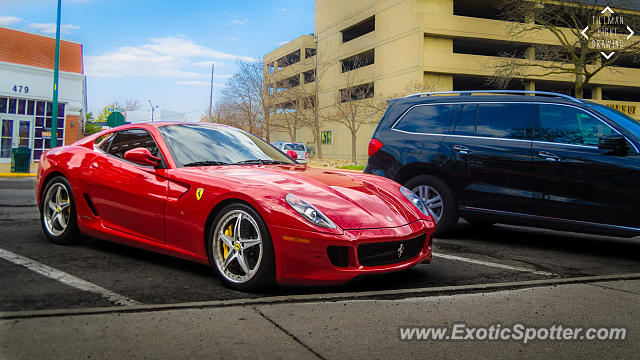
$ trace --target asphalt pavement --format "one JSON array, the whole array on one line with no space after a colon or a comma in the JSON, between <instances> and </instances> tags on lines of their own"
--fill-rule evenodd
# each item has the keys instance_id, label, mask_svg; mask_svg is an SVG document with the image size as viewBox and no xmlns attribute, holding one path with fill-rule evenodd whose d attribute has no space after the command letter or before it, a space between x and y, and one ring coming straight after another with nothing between
<instances>
[{"instance_id":1,"label":"asphalt pavement","mask_svg":"<svg viewBox=\"0 0 640 360\"><path fill-rule=\"evenodd\" d=\"M209 267L96 239L77 246L50 245L42 233L35 204L32 178L0 178L0 251L11 255L0 260L0 358L184 358L188 357L243 358L257 354L271 358L411 358L428 356L448 357L552 357L629 357L638 351L638 313L636 309L640 293L640 239L606 237L502 225L476 229L461 220L455 233L445 239L435 239L433 261L398 273L357 279L340 287L279 287L266 294L244 293L226 289ZM541 341L526 345L517 342L457 341L399 341L398 326L438 326L462 321L479 325L526 323L544 325L559 323L587 326L627 326L627 341L557 342ZM105 295L105 291L131 301L127 304Z\"/></svg>"}]
</instances>

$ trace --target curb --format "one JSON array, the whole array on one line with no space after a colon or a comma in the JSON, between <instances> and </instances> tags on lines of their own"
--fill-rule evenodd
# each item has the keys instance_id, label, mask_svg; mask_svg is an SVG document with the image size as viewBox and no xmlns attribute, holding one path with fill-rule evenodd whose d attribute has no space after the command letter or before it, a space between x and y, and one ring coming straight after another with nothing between
<instances>
[{"instance_id":1,"label":"curb","mask_svg":"<svg viewBox=\"0 0 640 360\"><path fill-rule=\"evenodd\" d=\"M9 320L52 317L77 316L89 315L135 313L195 309L264 305L270 305L295 303L331 302L361 300L398 300L417 297L446 296L452 296L466 294L492 292L550 286L577 284L586 284L611 281L636 280L640 279L640 273L587 276L564 278L481 284L448 286L439 287L386 290L359 292L334 293L280 296L208 301L192 302L169 304L149 304L73 309L30 310L24 311L0 312L0 321Z\"/></svg>"},{"instance_id":2,"label":"curb","mask_svg":"<svg viewBox=\"0 0 640 360\"><path fill-rule=\"evenodd\" d=\"M34 173L0 173L0 178L5 177L5 178L16 177L34 177L37 175Z\"/></svg>"}]
</instances>

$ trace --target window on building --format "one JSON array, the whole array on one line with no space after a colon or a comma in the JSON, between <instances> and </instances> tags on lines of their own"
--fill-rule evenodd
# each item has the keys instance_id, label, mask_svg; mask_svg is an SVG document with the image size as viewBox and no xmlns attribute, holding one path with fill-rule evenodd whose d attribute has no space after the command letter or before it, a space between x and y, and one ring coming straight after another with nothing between
<instances>
[{"instance_id":1,"label":"window on building","mask_svg":"<svg viewBox=\"0 0 640 360\"><path fill-rule=\"evenodd\" d=\"M454 105L450 104L441 104L439 105L427 105L414 107L408 111L394 127L394 129L400 130L413 133L442 134L446 134L449 129Z\"/></svg>"},{"instance_id":2,"label":"window on building","mask_svg":"<svg viewBox=\"0 0 640 360\"><path fill-rule=\"evenodd\" d=\"M43 151L51 148L50 142L51 134L51 124L52 120L51 115L44 117L45 113L50 110L46 108L51 106L51 102L37 101L35 103L36 122L35 120L34 134L33 159L39 159ZM57 146L62 146L64 137L64 128L65 120L64 116L65 112L65 103L59 103L59 108L57 122Z\"/></svg>"},{"instance_id":3,"label":"window on building","mask_svg":"<svg viewBox=\"0 0 640 360\"><path fill-rule=\"evenodd\" d=\"M27 104L27 115L34 115L34 110L35 104L36 102L32 100L29 100Z\"/></svg>"},{"instance_id":4,"label":"window on building","mask_svg":"<svg viewBox=\"0 0 640 360\"><path fill-rule=\"evenodd\" d=\"M480 6L478 0L455 0L453 3L453 14L459 16L463 16L481 18L500 20L504 20L499 7L501 4L500 0L484 0Z\"/></svg>"},{"instance_id":5,"label":"window on building","mask_svg":"<svg viewBox=\"0 0 640 360\"><path fill-rule=\"evenodd\" d=\"M270 74L274 72L274 63L271 63L267 65L267 70L268 74Z\"/></svg>"},{"instance_id":6,"label":"window on building","mask_svg":"<svg viewBox=\"0 0 640 360\"><path fill-rule=\"evenodd\" d=\"M304 81L306 83L314 82L315 80L315 70L310 70L303 73Z\"/></svg>"},{"instance_id":7,"label":"window on building","mask_svg":"<svg viewBox=\"0 0 640 360\"><path fill-rule=\"evenodd\" d=\"M481 104L478 104L477 127L477 136L497 138L516 139L525 139L529 138L528 134L531 127L533 109L531 104L517 103Z\"/></svg>"},{"instance_id":8,"label":"window on building","mask_svg":"<svg viewBox=\"0 0 640 360\"><path fill-rule=\"evenodd\" d=\"M8 113L11 114L15 114L17 109L17 99L9 99L8 102Z\"/></svg>"},{"instance_id":9,"label":"window on building","mask_svg":"<svg viewBox=\"0 0 640 360\"><path fill-rule=\"evenodd\" d=\"M17 114L24 115L26 114L26 107L27 101L23 99L19 99L17 105Z\"/></svg>"},{"instance_id":10,"label":"window on building","mask_svg":"<svg viewBox=\"0 0 640 360\"><path fill-rule=\"evenodd\" d=\"M285 102L287 103L283 103L275 105L275 113L278 114L286 114L293 113L297 111L296 108L292 102Z\"/></svg>"},{"instance_id":11,"label":"window on building","mask_svg":"<svg viewBox=\"0 0 640 360\"><path fill-rule=\"evenodd\" d=\"M303 108L306 109L311 109L315 107L315 96L313 97L309 97L304 100L300 100L303 101Z\"/></svg>"},{"instance_id":12,"label":"window on building","mask_svg":"<svg viewBox=\"0 0 640 360\"><path fill-rule=\"evenodd\" d=\"M572 107L555 105L539 105L540 132L536 135L536 140L557 143L590 146L598 146L600 136L615 134L614 131L608 126L584 111Z\"/></svg>"},{"instance_id":13,"label":"window on building","mask_svg":"<svg viewBox=\"0 0 640 360\"><path fill-rule=\"evenodd\" d=\"M5 113L7 112L8 104L8 99L4 97L0 97L0 113Z\"/></svg>"},{"instance_id":14,"label":"window on building","mask_svg":"<svg viewBox=\"0 0 640 360\"><path fill-rule=\"evenodd\" d=\"M463 104L461 109L458 113L458 118L453 134L456 135L475 136L476 132L477 105L478 104Z\"/></svg>"},{"instance_id":15,"label":"window on building","mask_svg":"<svg viewBox=\"0 0 640 360\"><path fill-rule=\"evenodd\" d=\"M316 55L317 50L314 48L305 48L305 58L308 58Z\"/></svg>"},{"instance_id":16,"label":"window on building","mask_svg":"<svg viewBox=\"0 0 640 360\"><path fill-rule=\"evenodd\" d=\"M297 50L277 60L278 65L278 69L281 69L293 64L294 64L300 61L300 50Z\"/></svg>"},{"instance_id":17,"label":"window on building","mask_svg":"<svg viewBox=\"0 0 640 360\"><path fill-rule=\"evenodd\" d=\"M332 131L330 130L328 131L321 131L321 144L325 144L328 145L332 144Z\"/></svg>"},{"instance_id":18,"label":"window on building","mask_svg":"<svg viewBox=\"0 0 640 360\"><path fill-rule=\"evenodd\" d=\"M345 59L341 60L342 68L342 72L345 72L357 69L369 65L374 64L375 56L375 49L371 49L366 51L350 57Z\"/></svg>"},{"instance_id":19,"label":"window on building","mask_svg":"<svg viewBox=\"0 0 640 360\"><path fill-rule=\"evenodd\" d=\"M342 35L342 42L344 43L352 40L371 32L375 31L375 16L373 16L360 22L352 26L341 31Z\"/></svg>"},{"instance_id":20,"label":"window on building","mask_svg":"<svg viewBox=\"0 0 640 360\"><path fill-rule=\"evenodd\" d=\"M300 85L300 79L299 75L295 75L295 76L290 77L280 81L277 84L277 91L279 92Z\"/></svg>"},{"instance_id":21,"label":"window on building","mask_svg":"<svg viewBox=\"0 0 640 360\"><path fill-rule=\"evenodd\" d=\"M372 98L374 95L374 84L372 81L371 83L367 83L343 89L340 90L341 102L345 102L365 99L368 98Z\"/></svg>"}]
</instances>

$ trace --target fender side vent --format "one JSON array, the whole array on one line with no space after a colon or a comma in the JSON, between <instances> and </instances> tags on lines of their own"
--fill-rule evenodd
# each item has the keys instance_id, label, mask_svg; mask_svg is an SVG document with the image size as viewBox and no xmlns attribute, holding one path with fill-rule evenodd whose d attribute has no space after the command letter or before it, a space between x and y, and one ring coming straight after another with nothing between
<instances>
[{"instance_id":1,"label":"fender side vent","mask_svg":"<svg viewBox=\"0 0 640 360\"><path fill-rule=\"evenodd\" d=\"M97 212L88 194L87 193L83 193L83 196L87 204L91 211L94 216L98 216Z\"/></svg>"}]
</instances>

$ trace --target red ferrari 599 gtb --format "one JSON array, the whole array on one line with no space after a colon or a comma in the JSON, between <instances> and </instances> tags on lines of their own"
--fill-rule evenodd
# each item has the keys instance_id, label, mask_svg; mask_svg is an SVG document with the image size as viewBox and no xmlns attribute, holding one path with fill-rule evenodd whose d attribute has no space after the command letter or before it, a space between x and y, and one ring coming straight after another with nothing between
<instances>
[{"instance_id":1,"label":"red ferrari 599 gtb","mask_svg":"<svg viewBox=\"0 0 640 360\"><path fill-rule=\"evenodd\" d=\"M386 178L359 173L317 169L301 165L259 138L233 127L210 124L153 123L122 126L90 136L72 145L53 149L42 155L39 163L36 192L44 233L55 244L74 244L89 236L142 248L210 265L228 286L243 290L262 288L274 283L307 285L344 283L358 275L401 270L430 259L434 223L422 201L409 190Z\"/></svg>"}]
</instances>

